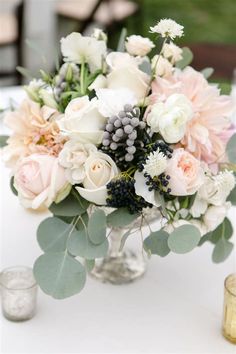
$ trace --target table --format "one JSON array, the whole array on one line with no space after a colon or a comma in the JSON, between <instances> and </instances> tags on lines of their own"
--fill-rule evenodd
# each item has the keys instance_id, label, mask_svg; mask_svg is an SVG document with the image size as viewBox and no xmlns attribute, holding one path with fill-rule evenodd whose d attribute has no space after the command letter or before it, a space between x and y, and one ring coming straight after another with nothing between
<instances>
[{"instance_id":1,"label":"table","mask_svg":"<svg viewBox=\"0 0 236 354\"><path fill-rule=\"evenodd\" d=\"M185 255L171 254L165 258L154 257L150 260L147 273L142 279L132 284L121 286L102 284L88 277L86 288L78 295L61 301L53 299L39 291L38 311L37 316L30 321L22 323L12 323L1 317L1 352L6 353L165 353L203 353L212 354L235 353L235 346L226 341L221 334L221 326L223 299L223 286L224 278L235 270L235 252L224 263L216 265L211 262L211 255L212 247L209 243ZM1 227L1 267L5 267L20 264L32 266L35 259L41 252L36 242L35 233L38 224L47 215L24 210L9 189L9 172L1 163L0 167L1 175L0 205ZM6 91L0 90L0 104L13 94L16 100L20 100L22 93L18 88ZM140 247L139 240L131 237L129 242L131 247ZM230 216L236 229L235 210L231 209Z\"/></svg>"}]
</instances>

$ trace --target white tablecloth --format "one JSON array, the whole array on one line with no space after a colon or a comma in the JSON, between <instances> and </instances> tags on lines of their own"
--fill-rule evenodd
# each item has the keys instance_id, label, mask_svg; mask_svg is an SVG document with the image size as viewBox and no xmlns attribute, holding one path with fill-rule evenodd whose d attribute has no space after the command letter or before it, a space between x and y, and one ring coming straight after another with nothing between
<instances>
[{"instance_id":1,"label":"white tablecloth","mask_svg":"<svg viewBox=\"0 0 236 354\"><path fill-rule=\"evenodd\" d=\"M216 265L211 262L211 255L212 247L209 243L185 255L171 254L165 258L153 257L149 263L148 270L145 276L140 280L132 284L123 286L116 286L100 283L92 279L88 278L85 289L78 295L62 301L55 300L39 291L38 313L31 321L20 323L10 322L1 317L1 351L5 353L163 353L220 353L235 353L235 347L224 339L221 334L221 328L223 297L223 286L224 278L235 270L235 252L224 263ZM20 264L32 266L35 259L41 252L37 244L35 233L38 223L46 216L24 210L20 205L16 197L10 192L9 185L8 170L1 164L0 168L1 176L0 204L1 228L1 268ZM16 100L21 99L18 90L0 91L0 102L6 103L7 96L12 94ZM235 210L231 210L230 215L236 229ZM134 238L130 242L139 245L139 240Z\"/></svg>"}]
</instances>

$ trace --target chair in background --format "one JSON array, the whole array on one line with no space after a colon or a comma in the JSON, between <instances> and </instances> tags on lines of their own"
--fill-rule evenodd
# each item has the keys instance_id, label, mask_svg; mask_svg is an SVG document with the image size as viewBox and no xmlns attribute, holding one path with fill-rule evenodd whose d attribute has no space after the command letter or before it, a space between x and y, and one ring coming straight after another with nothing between
<instances>
[{"instance_id":1,"label":"chair in background","mask_svg":"<svg viewBox=\"0 0 236 354\"><path fill-rule=\"evenodd\" d=\"M22 49L23 27L24 0L21 0L16 3L16 1L11 11L5 11L1 10L3 7L3 1L7 2L8 5L12 0L0 0L0 49L11 48L15 48L15 62L16 64L12 70L7 70L0 68L0 79L5 78L3 79L14 78L17 85L21 85L21 78L22 80L21 74L16 71L15 66L22 66Z\"/></svg>"},{"instance_id":2,"label":"chair in background","mask_svg":"<svg viewBox=\"0 0 236 354\"><path fill-rule=\"evenodd\" d=\"M207 67L211 67L214 68L214 75L216 78L220 78L232 80L234 70L236 66L236 45L218 44L205 44L197 43L199 44L194 44L188 45L193 52L194 56L193 65L197 70L201 70Z\"/></svg>"}]
</instances>

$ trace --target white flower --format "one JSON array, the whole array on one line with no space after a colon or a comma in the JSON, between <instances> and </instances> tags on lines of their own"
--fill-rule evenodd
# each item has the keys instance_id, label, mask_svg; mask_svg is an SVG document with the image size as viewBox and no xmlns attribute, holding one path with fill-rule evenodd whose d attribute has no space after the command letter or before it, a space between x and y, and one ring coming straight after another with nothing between
<instances>
[{"instance_id":1,"label":"white flower","mask_svg":"<svg viewBox=\"0 0 236 354\"><path fill-rule=\"evenodd\" d=\"M106 46L105 42L91 37L83 36L79 33L74 32L66 37L61 39L61 50L62 54L66 61L70 61L79 64L84 63L88 64L91 72L95 71L102 68L102 62L106 54Z\"/></svg>"},{"instance_id":2,"label":"white flower","mask_svg":"<svg viewBox=\"0 0 236 354\"><path fill-rule=\"evenodd\" d=\"M155 55L152 59L152 67L153 71L155 68L155 76L166 77L172 74L173 68L172 64L166 59L164 58L160 55Z\"/></svg>"},{"instance_id":3,"label":"white flower","mask_svg":"<svg viewBox=\"0 0 236 354\"><path fill-rule=\"evenodd\" d=\"M87 159L84 165L85 171L85 177L83 181L83 187L76 187L77 190L82 197L87 200L98 205L106 205L107 193L106 185L111 181L111 179L115 177L119 172L117 167L113 160L107 155L98 151L97 153L92 153Z\"/></svg>"},{"instance_id":4,"label":"white flower","mask_svg":"<svg viewBox=\"0 0 236 354\"><path fill-rule=\"evenodd\" d=\"M199 194L198 192L195 198L194 202L191 208L190 207L190 212L193 217L197 218L204 214L207 209L208 205L207 201L203 199L199 196ZM201 187L200 188L201 190Z\"/></svg>"},{"instance_id":5,"label":"white flower","mask_svg":"<svg viewBox=\"0 0 236 354\"><path fill-rule=\"evenodd\" d=\"M107 84L107 82L106 77L103 75L101 74L96 77L96 78L88 88L90 91L99 89L100 88L105 88Z\"/></svg>"},{"instance_id":6,"label":"white flower","mask_svg":"<svg viewBox=\"0 0 236 354\"><path fill-rule=\"evenodd\" d=\"M153 33L157 33L160 34L163 38L170 37L168 38L174 39L175 37L179 37L183 36L183 28L185 28L181 25L180 25L173 20L171 19L161 19L154 27L150 27L151 31L149 32Z\"/></svg>"},{"instance_id":7,"label":"white flower","mask_svg":"<svg viewBox=\"0 0 236 354\"><path fill-rule=\"evenodd\" d=\"M214 230L222 223L225 218L227 214L227 212L230 208L231 207L231 203L229 202L227 202L220 206L210 206L207 210L203 217L204 224L205 224L207 228L207 232L213 231Z\"/></svg>"},{"instance_id":8,"label":"white flower","mask_svg":"<svg viewBox=\"0 0 236 354\"><path fill-rule=\"evenodd\" d=\"M158 176L164 172L167 166L167 158L163 153L159 151L159 147L155 152L150 153L144 165L144 169L143 171L149 174L152 178L156 176Z\"/></svg>"},{"instance_id":9,"label":"white flower","mask_svg":"<svg viewBox=\"0 0 236 354\"><path fill-rule=\"evenodd\" d=\"M84 96L72 100L66 108L65 112L64 117L57 122L61 130L67 134L71 137L83 143L91 143L97 145L101 143L103 137L104 129L104 124L106 123L106 119L99 113L98 108L98 103L96 97L90 101L88 96Z\"/></svg>"},{"instance_id":10,"label":"white flower","mask_svg":"<svg viewBox=\"0 0 236 354\"><path fill-rule=\"evenodd\" d=\"M115 89L126 88L132 91L135 95L138 100L143 100L147 93L150 76L139 70L138 65L141 63L140 58L131 56L127 53L110 53L106 59L109 66L111 70L107 77L107 87L111 89Z\"/></svg>"},{"instance_id":11,"label":"white flower","mask_svg":"<svg viewBox=\"0 0 236 354\"><path fill-rule=\"evenodd\" d=\"M68 181L72 184L78 184L82 183L86 175L85 172L85 163L90 154L96 152L97 150L96 146L92 144L83 144L75 140L70 140L66 142L62 150L59 155L59 164L65 168L65 174Z\"/></svg>"},{"instance_id":12,"label":"white flower","mask_svg":"<svg viewBox=\"0 0 236 354\"><path fill-rule=\"evenodd\" d=\"M135 183L134 185L135 189L135 193L140 196L144 198L147 202L157 207L159 207L161 204L160 194L156 191L155 190L149 191L149 189L147 185L146 186L146 181L147 181L142 172L136 171L134 175Z\"/></svg>"},{"instance_id":13,"label":"white flower","mask_svg":"<svg viewBox=\"0 0 236 354\"><path fill-rule=\"evenodd\" d=\"M106 42L107 42L107 36L106 34L102 29L98 28L94 28L93 32L91 36L92 37L98 40L102 40Z\"/></svg>"},{"instance_id":14,"label":"white flower","mask_svg":"<svg viewBox=\"0 0 236 354\"><path fill-rule=\"evenodd\" d=\"M38 96L39 90L46 84L40 79L34 79L30 81L30 83L26 86L24 86L24 89L28 95L30 99L32 99L34 101L39 102L39 94Z\"/></svg>"},{"instance_id":15,"label":"white flower","mask_svg":"<svg viewBox=\"0 0 236 354\"><path fill-rule=\"evenodd\" d=\"M125 88L121 89L109 89L103 88L105 89L100 89L96 90L96 92L98 99L98 109L101 114L106 117L110 117L117 114L124 109L125 104L129 104L133 106L137 104L137 100L134 94L131 90Z\"/></svg>"},{"instance_id":16,"label":"white flower","mask_svg":"<svg viewBox=\"0 0 236 354\"><path fill-rule=\"evenodd\" d=\"M56 101L52 92L51 92L47 89L40 89L38 93L40 98L41 98L44 104L45 105L52 108L57 109L58 109L58 105Z\"/></svg>"},{"instance_id":17,"label":"white flower","mask_svg":"<svg viewBox=\"0 0 236 354\"><path fill-rule=\"evenodd\" d=\"M161 102L157 103L153 105L151 111L147 117L147 123L151 128L152 132L160 132L164 139L168 143L177 143L182 139L185 134L187 122L191 119L193 115L193 111L191 102L185 95L181 94L174 94L169 96L165 103Z\"/></svg>"},{"instance_id":18,"label":"white flower","mask_svg":"<svg viewBox=\"0 0 236 354\"><path fill-rule=\"evenodd\" d=\"M128 37L127 37L125 45L127 50L129 54L136 56L140 56L142 57L148 54L151 50L151 49L155 47L154 43L148 38L143 37L139 35L132 35Z\"/></svg>"},{"instance_id":19,"label":"white flower","mask_svg":"<svg viewBox=\"0 0 236 354\"><path fill-rule=\"evenodd\" d=\"M182 54L183 50L172 42L168 43L165 43L163 49L162 54L165 58L169 59L172 64L174 64L178 61L182 59Z\"/></svg>"}]
</instances>

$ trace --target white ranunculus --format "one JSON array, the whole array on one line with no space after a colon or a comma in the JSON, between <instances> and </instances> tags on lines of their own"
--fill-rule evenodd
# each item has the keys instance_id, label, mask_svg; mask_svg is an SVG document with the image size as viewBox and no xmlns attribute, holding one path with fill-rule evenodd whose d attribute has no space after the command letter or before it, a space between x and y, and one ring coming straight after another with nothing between
<instances>
[{"instance_id":1,"label":"white ranunculus","mask_svg":"<svg viewBox=\"0 0 236 354\"><path fill-rule=\"evenodd\" d=\"M143 72L138 67L142 60L134 58L127 53L110 53L106 58L108 66L111 70L107 77L107 88L112 89L118 89L125 88L130 90L134 93L137 100L142 100L146 96L148 89L148 85L150 81L150 76Z\"/></svg>"},{"instance_id":2,"label":"white ranunculus","mask_svg":"<svg viewBox=\"0 0 236 354\"><path fill-rule=\"evenodd\" d=\"M163 48L163 54L164 58L168 59L170 60L172 64L174 64L178 61L182 59L182 54L183 50L172 42L168 43L165 43L164 47Z\"/></svg>"},{"instance_id":3,"label":"white ranunculus","mask_svg":"<svg viewBox=\"0 0 236 354\"><path fill-rule=\"evenodd\" d=\"M62 54L66 61L70 61L79 64L84 63L88 64L91 72L95 71L102 68L102 62L106 54L106 46L105 41L96 39L92 37L83 36L79 33L74 32L66 37L61 39L61 50Z\"/></svg>"},{"instance_id":4,"label":"white ranunculus","mask_svg":"<svg viewBox=\"0 0 236 354\"><path fill-rule=\"evenodd\" d=\"M84 166L85 170L85 177L83 183L83 187L76 187L77 190L82 197L87 200L98 205L106 205L107 193L106 185L119 173L118 169L114 161L106 154L99 152L95 153L92 153L87 159Z\"/></svg>"},{"instance_id":5,"label":"white ranunculus","mask_svg":"<svg viewBox=\"0 0 236 354\"><path fill-rule=\"evenodd\" d=\"M155 55L152 59L151 65L153 70L155 69L155 75L158 76L163 77L167 77L171 75L173 70L173 66L172 65L167 59L160 55Z\"/></svg>"},{"instance_id":6,"label":"white ranunculus","mask_svg":"<svg viewBox=\"0 0 236 354\"><path fill-rule=\"evenodd\" d=\"M231 203L229 202L227 202L222 205L218 206L210 206L207 210L203 217L204 224L206 225L207 231L208 232L215 230L223 221L227 214L227 212L230 208L231 207Z\"/></svg>"},{"instance_id":7,"label":"white ranunculus","mask_svg":"<svg viewBox=\"0 0 236 354\"><path fill-rule=\"evenodd\" d=\"M65 143L65 144L59 155L59 164L65 168L65 174L68 181L73 185L82 183L86 175L85 172L85 163L90 154L96 152L97 150L96 146L92 144L83 144L77 141L72 139Z\"/></svg>"},{"instance_id":8,"label":"white ranunculus","mask_svg":"<svg viewBox=\"0 0 236 354\"><path fill-rule=\"evenodd\" d=\"M135 193L139 196L140 196L145 199L144 200L153 205L157 207L159 207L161 204L160 196L158 192L153 190L151 191L149 191L149 189L147 185L146 186L146 181L147 181L142 172L136 171L134 175L135 183L134 185L135 189Z\"/></svg>"},{"instance_id":9,"label":"white ranunculus","mask_svg":"<svg viewBox=\"0 0 236 354\"><path fill-rule=\"evenodd\" d=\"M103 41L107 42L107 35L102 29L98 28L94 28L92 35L92 37L98 40L103 40Z\"/></svg>"},{"instance_id":10,"label":"white ranunculus","mask_svg":"<svg viewBox=\"0 0 236 354\"><path fill-rule=\"evenodd\" d=\"M104 126L106 122L106 118L101 115L98 110L98 102L96 98L95 98L90 101L88 96L84 96L72 100L66 108L65 113L63 118L58 121L59 128L71 137L82 143L91 143L97 145L101 143L103 136L104 130Z\"/></svg>"},{"instance_id":11,"label":"white ranunculus","mask_svg":"<svg viewBox=\"0 0 236 354\"><path fill-rule=\"evenodd\" d=\"M160 102L153 105L150 112L147 117L147 123L151 128L152 132L159 132L167 143L176 143L180 141L183 137L185 133L186 129L187 122L191 119L193 115L193 111L191 102L185 95L181 94L172 94L164 103Z\"/></svg>"},{"instance_id":12,"label":"white ranunculus","mask_svg":"<svg viewBox=\"0 0 236 354\"><path fill-rule=\"evenodd\" d=\"M96 94L98 98L98 109L101 114L106 117L110 117L117 114L124 109L125 104L129 104L133 106L137 104L137 100L133 92L128 89L125 88L121 89L109 89L103 88L105 89L100 89L96 90Z\"/></svg>"},{"instance_id":13,"label":"white ranunculus","mask_svg":"<svg viewBox=\"0 0 236 354\"><path fill-rule=\"evenodd\" d=\"M143 37L139 35L132 35L128 37L127 37L125 45L126 47L126 49L130 55L139 56L143 57L144 56L148 54L155 46L153 42L148 38Z\"/></svg>"}]
</instances>

